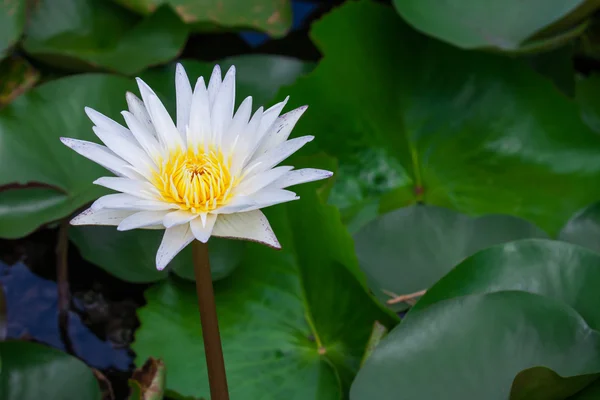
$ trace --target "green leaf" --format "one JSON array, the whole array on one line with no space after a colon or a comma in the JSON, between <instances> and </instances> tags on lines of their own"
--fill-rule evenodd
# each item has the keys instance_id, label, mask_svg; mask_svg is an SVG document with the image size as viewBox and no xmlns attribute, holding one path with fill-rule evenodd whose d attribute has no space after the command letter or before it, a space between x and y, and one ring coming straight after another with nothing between
<instances>
[{"instance_id":1,"label":"green leaf","mask_svg":"<svg viewBox=\"0 0 600 400\"><path fill-rule=\"evenodd\" d=\"M550 369L543 367L534 367L522 371L516 376L511 389L510 400L563 400L584 388L597 379L598 374L574 376L573 377L563 378Z\"/></svg>"},{"instance_id":2,"label":"green leaf","mask_svg":"<svg viewBox=\"0 0 600 400\"><path fill-rule=\"evenodd\" d=\"M540 239L528 239L495 246L481 251L462 262L433 286L408 313L407 319L417 315L423 310L440 301L470 294L514 290L530 292L558 299L575 309L593 329L600 329L600 315L597 304L597 289L600 285L600 255L582 247L563 242Z\"/></svg>"},{"instance_id":3,"label":"green leaf","mask_svg":"<svg viewBox=\"0 0 600 400\"><path fill-rule=\"evenodd\" d=\"M142 367L134 371L132 377L129 381L129 385L131 388L131 392L129 400L162 400L163 398L166 375L166 369L163 361L152 358L149 358L143 365Z\"/></svg>"},{"instance_id":4,"label":"green leaf","mask_svg":"<svg viewBox=\"0 0 600 400\"><path fill-rule=\"evenodd\" d=\"M485 3L475 0L468 0L459 2L426 0L394 0L395 8L407 22L422 32L462 48L497 48L503 50L517 50L533 38L546 38L552 33L559 35L562 30L566 30L579 23L593 13L600 4L597 0L533 0L525 3L518 0L491 0Z\"/></svg>"},{"instance_id":5,"label":"green leaf","mask_svg":"<svg viewBox=\"0 0 600 400\"><path fill-rule=\"evenodd\" d=\"M25 0L5 0L0 3L0 59L4 57L5 53L21 36L25 24L26 16L26 4Z\"/></svg>"},{"instance_id":6,"label":"green leaf","mask_svg":"<svg viewBox=\"0 0 600 400\"><path fill-rule=\"evenodd\" d=\"M254 0L250 2L245 0L210 0L206 1L184 0L114 0L118 3L142 14L148 14L161 4L169 4L186 23L192 24L202 30L207 30L215 25L237 29L250 28L266 32L275 37L282 37L287 33L292 23L291 7L288 0Z\"/></svg>"},{"instance_id":7,"label":"green leaf","mask_svg":"<svg viewBox=\"0 0 600 400\"><path fill-rule=\"evenodd\" d=\"M92 263L97 265L118 278L129 282L144 283L158 281L166 278L170 268L178 275L193 281L194 277L192 261L191 247L189 246L177 255L169 264L169 268L161 272L156 269L156 254L164 233L164 230L134 230L121 232L110 226L78 226L70 228L70 237L78 248L85 259ZM222 279L227 276L238 266L244 255L246 242L217 238L212 238L209 243L211 269L214 280Z\"/></svg>"},{"instance_id":8,"label":"green leaf","mask_svg":"<svg viewBox=\"0 0 600 400\"><path fill-rule=\"evenodd\" d=\"M518 216L534 223L554 235L574 212L600 198L600 138L581 121L577 105L557 90L551 82L533 71L525 62L489 54L463 51L419 35L405 25L387 6L366 1L347 3L313 25L311 35L324 56L317 68L308 76L282 91L280 97L290 94L292 101L311 104L295 130L296 134L313 133L322 150L340 159L338 182L357 177L341 176L351 165L364 176L373 170L361 160L364 153L380 151L384 160L392 159L403 168L387 168L390 172L377 180L397 189L384 195L379 208L384 211L420 202L451 208L470 215L505 214ZM344 95L350 88L353 95Z\"/></svg>"},{"instance_id":9,"label":"green leaf","mask_svg":"<svg viewBox=\"0 0 600 400\"><path fill-rule=\"evenodd\" d=\"M65 400L101 400L100 388L91 370L80 360L58 350L37 343L13 341L0 342L0 399L7 400L43 399L49 398Z\"/></svg>"},{"instance_id":10,"label":"green leaf","mask_svg":"<svg viewBox=\"0 0 600 400\"><path fill-rule=\"evenodd\" d=\"M35 85L39 79L39 72L35 69L24 59L20 57L13 56L5 59L0 62L0 108L11 102L17 97Z\"/></svg>"},{"instance_id":11,"label":"green leaf","mask_svg":"<svg viewBox=\"0 0 600 400\"><path fill-rule=\"evenodd\" d=\"M228 378L232 400L277 399L303 400L316 398L338 400L346 390L359 365L375 319L389 326L392 320L379 309L354 276L357 266L353 253L351 239L340 222L338 214L334 207L322 205L315 192L306 187L299 189L300 201L267 209L267 216L283 247L281 252L250 242L242 264L231 276L215 284L216 299ZM163 359L169 372L167 388L184 396L208 396L208 385L194 284L171 280L151 287L146 293L148 304L139 311L140 325L133 347L140 362L150 355Z\"/></svg>"},{"instance_id":12,"label":"green leaf","mask_svg":"<svg viewBox=\"0 0 600 400\"><path fill-rule=\"evenodd\" d=\"M360 371L351 388L350 400L374 399L389 400L401 398L406 400L429 399L459 400L472 399L504 400L508 398L513 380L520 371L537 366L545 366L564 378L600 372L600 334L589 327L577 312L558 300L524 292L498 292L489 294L465 296L438 303L421 311L392 330L376 349ZM574 387L572 395L579 389Z\"/></svg>"},{"instance_id":13,"label":"green leaf","mask_svg":"<svg viewBox=\"0 0 600 400\"><path fill-rule=\"evenodd\" d=\"M575 214L562 229L559 234L559 239L565 241L586 247L600 253L600 201L587 207Z\"/></svg>"},{"instance_id":14,"label":"green leaf","mask_svg":"<svg viewBox=\"0 0 600 400\"><path fill-rule=\"evenodd\" d=\"M480 250L493 245L519 239L533 237L546 238L546 234L538 228L523 220L511 216L496 215L474 218L440 207L417 205L396 210L381 216L364 227L354 236L357 255L361 268L365 273L372 291L383 302L390 300L390 294L403 295L421 291L430 287L462 260ZM407 308L405 304L396 304L393 309L398 310Z\"/></svg>"},{"instance_id":15,"label":"green leaf","mask_svg":"<svg viewBox=\"0 0 600 400\"><path fill-rule=\"evenodd\" d=\"M164 63L176 57L182 49L187 39L188 29L175 13L168 7L158 8L152 15L141 21L135 16L106 0L40 0L31 16L23 46L26 52L37 59L52 65L71 70L89 69L90 67L104 69L130 75L135 74L149 66Z\"/></svg>"},{"instance_id":16,"label":"green leaf","mask_svg":"<svg viewBox=\"0 0 600 400\"><path fill-rule=\"evenodd\" d=\"M240 55L215 62L225 71L233 64L236 68L236 104L240 104L246 96L252 96L254 110L262 105L267 106L282 86L289 85L295 82L301 76L311 71L314 67L313 63L301 61L290 57L270 55ZM144 72L140 77L156 91L162 94L169 102L170 108L174 111L175 103L175 87L173 81L175 74L175 64L156 68ZM198 77L204 76L207 80L216 64L212 62L201 62L190 60L180 60L188 75L193 81Z\"/></svg>"},{"instance_id":17,"label":"green leaf","mask_svg":"<svg viewBox=\"0 0 600 400\"><path fill-rule=\"evenodd\" d=\"M105 169L70 150L59 141L62 136L94 141L98 141L91 130L92 124L83 111L84 106L89 106L115 118L120 110L126 109L124 94L133 88L133 81L119 77L93 74L67 77L44 84L19 97L0 112L0 159L4 167L0 169L0 185L35 183L38 187L0 192L0 234L4 237L16 238L31 232L39 226L68 216L87 203L106 193L105 189L92 184L95 179L108 173Z\"/></svg>"},{"instance_id":18,"label":"green leaf","mask_svg":"<svg viewBox=\"0 0 600 400\"><path fill-rule=\"evenodd\" d=\"M600 133L600 74L593 74L588 77L576 79L576 97L580 107L581 117L595 132Z\"/></svg>"},{"instance_id":19,"label":"green leaf","mask_svg":"<svg viewBox=\"0 0 600 400\"><path fill-rule=\"evenodd\" d=\"M597 379L596 381L578 393L573 396L568 398L568 400L595 400L600 398L600 379Z\"/></svg>"}]
</instances>

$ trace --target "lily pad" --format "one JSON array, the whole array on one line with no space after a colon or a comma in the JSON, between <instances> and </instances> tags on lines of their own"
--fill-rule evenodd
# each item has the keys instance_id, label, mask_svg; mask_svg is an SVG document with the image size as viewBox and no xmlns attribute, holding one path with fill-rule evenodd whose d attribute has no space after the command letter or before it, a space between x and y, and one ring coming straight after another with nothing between
<instances>
[{"instance_id":1,"label":"lily pad","mask_svg":"<svg viewBox=\"0 0 600 400\"><path fill-rule=\"evenodd\" d=\"M586 247L600 253L600 201L599 203L595 203L585 208L574 215L561 230L559 234L559 239L565 241Z\"/></svg>"},{"instance_id":2,"label":"lily pad","mask_svg":"<svg viewBox=\"0 0 600 400\"><path fill-rule=\"evenodd\" d=\"M25 24L26 16L26 0L6 0L0 3L0 59L4 57L6 50L10 48L21 36Z\"/></svg>"},{"instance_id":3,"label":"lily pad","mask_svg":"<svg viewBox=\"0 0 600 400\"><path fill-rule=\"evenodd\" d=\"M19 97L0 112L0 158L3 166L0 170L0 186L12 185L13 189L0 192L0 232L3 237L18 237L31 232L41 225L66 217L87 203L106 193L105 189L92 184L93 180L107 174L105 169L68 149L60 142L59 137L64 136L93 141L97 141L91 129L92 125L83 111L85 104L115 118L121 110L126 108L124 93L135 85L130 80L113 76L91 74L67 77L44 84ZM26 189L20 189L17 185L32 185Z\"/></svg>"},{"instance_id":4,"label":"lily pad","mask_svg":"<svg viewBox=\"0 0 600 400\"><path fill-rule=\"evenodd\" d=\"M312 187L299 190L301 201L266 209L266 213L283 248L280 252L251 242L241 266L229 277L215 284L216 299L231 399L279 399L302 400L316 398L338 400L347 389L359 366L375 320L389 326L391 318L381 311L354 276L357 267L352 248L352 243L334 207L322 205ZM208 396L205 361L194 284L171 280L152 286L146 293L148 304L139 311L140 324L133 347L140 362L150 356L162 358L169 372L166 388L185 396Z\"/></svg>"},{"instance_id":5,"label":"lily pad","mask_svg":"<svg viewBox=\"0 0 600 400\"><path fill-rule=\"evenodd\" d=\"M263 31L275 37L280 37L285 35L291 26L292 22L291 6L289 0L255 0L251 1L241 0L210 0L206 1L184 0L114 0L122 5L142 14L149 14L162 4L169 4L179 15L184 21L195 26L201 30L206 30L216 26L241 29L248 28Z\"/></svg>"},{"instance_id":6,"label":"lily pad","mask_svg":"<svg viewBox=\"0 0 600 400\"><path fill-rule=\"evenodd\" d=\"M0 361L2 368L0 372L0 398L7 400L42 399L49 398L65 400L101 400L100 388L91 369L78 359L60 351L37 343L14 341L0 342Z\"/></svg>"},{"instance_id":7,"label":"lily pad","mask_svg":"<svg viewBox=\"0 0 600 400\"><path fill-rule=\"evenodd\" d=\"M292 106L308 103L312 107L298 123L297 132L314 132L320 148L341 160L336 185L356 179L356 174L343 173L350 164L369 172L369 164L361 162L363 153L377 149L402 166L380 177L376 182L392 182L395 189L379 194L381 212L420 202L450 208L470 215L507 214L527 219L554 236L574 212L600 198L600 137L581 121L577 104L566 97L549 81L532 70L524 61L483 53L462 51L414 32L387 6L368 1L347 2L313 25L311 35L324 57L312 73L292 86L281 91L280 98L290 94ZM352 95L341 95L351 88Z\"/></svg>"},{"instance_id":8,"label":"lily pad","mask_svg":"<svg viewBox=\"0 0 600 400\"><path fill-rule=\"evenodd\" d=\"M409 312L406 318L408 320L433 304L441 301L471 294L516 290L530 292L554 298L563 302L575 309L593 329L600 329L600 315L597 304L597 289L600 285L600 254L579 246L563 242L540 239L528 239L499 245L481 251L461 263L434 285L417 303Z\"/></svg>"},{"instance_id":9,"label":"lily pad","mask_svg":"<svg viewBox=\"0 0 600 400\"><path fill-rule=\"evenodd\" d=\"M374 399L389 400L441 399L452 400L477 399L502 400L508 399L515 376L525 369L541 366L551 369L564 378L600 372L600 334L589 327L579 314L559 300L525 292L501 291L493 293L465 296L438 303L424 309L392 330L376 349L360 371L352 386L350 400ZM574 394L588 382L580 382L579 386L572 387L570 394ZM513 392L516 398L523 398Z\"/></svg>"},{"instance_id":10,"label":"lily pad","mask_svg":"<svg viewBox=\"0 0 600 400\"><path fill-rule=\"evenodd\" d=\"M187 27L169 7L162 7L143 20L110 2L103 0L39 0L31 15L23 45L25 51L31 56L49 64L71 70L97 68L132 75L150 66L166 62L176 57L185 45L188 33Z\"/></svg>"},{"instance_id":11,"label":"lily pad","mask_svg":"<svg viewBox=\"0 0 600 400\"><path fill-rule=\"evenodd\" d=\"M404 295L427 289L433 285L457 264L478 251L492 245L529 237L546 238L546 234L534 225L515 217L499 215L491 215L478 218L473 218L448 209L433 206L417 205L396 210L380 216L364 227L354 236L357 256L362 269L367 276L372 291L384 303L391 299L390 294ZM396 311L407 308L406 304L401 303L393 306Z\"/></svg>"},{"instance_id":12,"label":"lily pad","mask_svg":"<svg viewBox=\"0 0 600 400\"><path fill-rule=\"evenodd\" d=\"M564 378L560 376L552 370L544 367L534 367L521 371L516 377L512 384L510 400L563 400L585 388L591 384L598 378L598 374L582 375Z\"/></svg>"},{"instance_id":13,"label":"lily pad","mask_svg":"<svg viewBox=\"0 0 600 400\"><path fill-rule=\"evenodd\" d=\"M86 260L97 265L118 278L129 282L142 283L152 282L164 279L168 276L169 270L186 279L194 281L191 247L189 246L178 254L170 264L168 269L160 271L156 269L156 253L165 231L159 230L144 230L118 231L112 226L78 226L70 228L70 237L78 248ZM216 238L212 238L209 242L211 271L214 280L222 279L230 274L236 268L243 258L246 242Z\"/></svg>"},{"instance_id":14,"label":"lily pad","mask_svg":"<svg viewBox=\"0 0 600 400\"><path fill-rule=\"evenodd\" d=\"M491 0L484 3L476 0L466 0L461 2L425 0L394 0L395 7L405 20L417 29L427 34L462 48L497 48L503 50L517 50L536 39L547 38L550 32L566 30L579 24L594 12L600 4L595 0L535 0L524 2L517 0Z\"/></svg>"}]
</instances>

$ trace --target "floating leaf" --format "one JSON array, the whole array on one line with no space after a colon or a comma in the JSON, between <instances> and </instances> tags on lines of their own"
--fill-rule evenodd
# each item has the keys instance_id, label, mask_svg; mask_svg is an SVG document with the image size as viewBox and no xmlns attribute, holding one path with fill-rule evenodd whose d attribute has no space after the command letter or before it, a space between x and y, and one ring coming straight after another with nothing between
<instances>
[{"instance_id":1,"label":"floating leaf","mask_svg":"<svg viewBox=\"0 0 600 400\"><path fill-rule=\"evenodd\" d=\"M270 397L302 400L315 398L339 400L358 368L375 319L389 326L391 319L381 312L353 275L357 267L352 248L352 242L333 207L321 205L315 192L304 186L300 191L301 201L266 209L267 215L283 247L280 252L250 242L242 264L231 276L215 284L216 298L230 392L232 400ZM139 311L141 326L136 333L133 347L140 361L151 355L163 359L169 372L167 388L184 396L207 396L209 392L194 285L188 282L168 281L151 287L146 293L148 304Z\"/></svg>"},{"instance_id":2,"label":"floating leaf","mask_svg":"<svg viewBox=\"0 0 600 400\"><path fill-rule=\"evenodd\" d=\"M192 24L203 30L215 25L233 28L250 28L266 32L275 37L280 37L287 33L292 23L291 7L288 0L255 0L251 1L241 0L211 0L207 1L183 0L114 0L117 2L137 12L144 14L149 14L162 4L169 4L185 22Z\"/></svg>"},{"instance_id":3,"label":"floating leaf","mask_svg":"<svg viewBox=\"0 0 600 400\"><path fill-rule=\"evenodd\" d=\"M575 214L562 229L559 234L559 239L565 241L586 247L600 253L600 203L595 203Z\"/></svg>"},{"instance_id":4,"label":"floating leaf","mask_svg":"<svg viewBox=\"0 0 600 400\"><path fill-rule=\"evenodd\" d=\"M470 215L505 214L518 216L534 223L554 235L574 212L600 198L600 138L581 121L578 106L557 90L554 85L521 61L488 54L462 51L417 34L403 23L387 6L366 1L347 3L313 25L311 35L325 57L310 75L282 91L280 97L289 94L292 102L308 103L311 107L298 125L296 132L313 132L321 149L341 160L336 185L357 176L345 173L349 164L367 174L369 165L361 162L364 152L378 150L401 165L398 169L392 168L378 180L398 189L381 195L380 210L385 211L420 202L454 209ZM344 95L350 87L353 95Z\"/></svg>"},{"instance_id":5,"label":"floating leaf","mask_svg":"<svg viewBox=\"0 0 600 400\"><path fill-rule=\"evenodd\" d=\"M511 400L562 400L579 391L597 379L598 374L574 376L573 377L563 378L550 369L543 367L534 367L522 371L516 376L511 388L510 397Z\"/></svg>"},{"instance_id":6,"label":"floating leaf","mask_svg":"<svg viewBox=\"0 0 600 400\"><path fill-rule=\"evenodd\" d=\"M182 49L187 39L187 27L169 7L158 8L153 14L142 20L106 0L39 0L32 14L23 47L31 56L52 65L72 70L94 67L132 75L150 66L166 62L176 57Z\"/></svg>"},{"instance_id":7,"label":"floating leaf","mask_svg":"<svg viewBox=\"0 0 600 400\"><path fill-rule=\"evenodd\" d=\"M508 400L514 377L522 370L544 365L564 378L600 372L600 359L597 354L600 347L600 335L589 327L574 310L558 300L526 292L497 292L488 294L459 297L432 305L403 322L389 333L366 362L353 384L350 395L350 400L395 400L400 397L405 400L434 399L454 400L475 399ZM580 382L579 387L574 386L569 394L573 394L588 382Z\"/></svg>"},{"instance_id":8,"label":"floating leaf","mask_svg":"<svg viewBox=\"0 0 600 400\"><path fill-rule=\"evenodd\" d=\"M100 388L91 370L82 361L58 350L37 343L13 341L0 342L0 361L1 365L0 378L0 399L7 400L43 399L49 398L65 400L101 400Z\"/></svg>"},{"instance_id":9,"label":"floating leaf","mask_svg":"<svg viewBox=\"0 0 600 400\"><path fill-rule=\"evenodd\" d=\"M21 36L25 24L26 14L26 0L5 0L0 3L0 59L4 57L6 50L10 48Z\"/></svg>"},{"instance_id":10,"label":"floating leaf","mask_svg":"<svg viewBox=\"0 0 600 400\"><path fill-rule=\"evenodd\" d=\"M418 30L462 48L474 48L489 47L512 51L525 47L541 40L551 40L559 41L561 35L566 35L570 28L579 24L595 11L600 4L597 0L535 0L524 2L517 0L491 0L485 3L474 0L468 0L459 2L426 0L394 0L395 7L405 20Z\"/></svg>"},{"instance_id":11,"label":"floating leaf","mask_svg":"<svg viewBox=\"0 0 600 400\"><path fill-rule=\"evenodd\" d=\"M372 291L383 303L391 299L391 293L399 295L409 294L429 288L463 259L489 246L529 237L548 237L542 230L523 220L508 216L496 215L474 218L440 207L417 205L396 210L381 216L364 227L354 236L357 256L362 269L367 276ZM401 303L394 306L395 310L405 309L406 305Z\"/></svg>"},{"instance_id":12,"label":"floating leaf","mask_svg":"<svg viewBox=\"0 0 600 400\"><path fill-rule=\"evenodd\" d=\"M558 299L575 309L593 329L600 329L600 315L597 304L597 289L600 285L600 255L582 247L562 242L540 239L528 239L495 246L481 251L461 263L434 285L417 303L409 312L406 318L408 320L433 304L445 300L465 295L510 290L526 291Z\"/></svg>"}]
</instances>

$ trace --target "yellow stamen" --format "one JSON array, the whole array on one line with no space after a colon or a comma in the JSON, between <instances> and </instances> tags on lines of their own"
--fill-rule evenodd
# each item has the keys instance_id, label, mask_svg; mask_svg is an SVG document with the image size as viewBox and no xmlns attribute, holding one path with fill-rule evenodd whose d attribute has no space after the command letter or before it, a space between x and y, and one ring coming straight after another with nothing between
<instances>
[{"instance_id":1,"label":"yellow stamen","mask_svg":"<svg viewBox=\"0 0 600 400\"><path fill-rule=\"evenodd\" d=\"M194 213L202 213L211 211L228 203L231 198L232 189L238 182L230 173L231 160L225 158L221 151L213 148L206 148L202 144L196 149L180 150L173 152L165 159L159 161L159 171L154 174L153 183L160 193L163 201L176 204L183 210L188 210Z\"/></svg>"}]
</instances>

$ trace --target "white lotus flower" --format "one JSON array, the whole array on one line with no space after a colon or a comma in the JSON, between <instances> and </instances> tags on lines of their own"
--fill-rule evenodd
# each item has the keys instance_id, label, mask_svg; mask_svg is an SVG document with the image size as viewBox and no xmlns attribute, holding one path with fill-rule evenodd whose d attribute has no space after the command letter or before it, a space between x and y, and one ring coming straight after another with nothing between
<instances>
[{"instance_id":1,"label":"white lotus flower","mask_svg":"<svg viewBox=\"0 0 600 400\"><path fill-rule=\"evenodd\" d=\"M279 117L287 101L276 104L264 112L261 106L251 117L252 97L245 98L234 116L235 68L231 67L222 81L219 65L215 67L207 87L202 76L198 80L193 91L183 66L178 65L175 79L177 103L176 125L155 93L141 79L137 79L143 101L131 93L126 95L129 111L121 112L129 129L90 108L86 108L86 113L95 125L92 130L106 146L69 138L60 138L63 143L78 153L111 171L117 177L101 177L93 183L122 193L103 196L70 222L75 225L115 225L122 231L138 228L166 230L156 258L156 266L161 271L179 251L195 239L206 243L211 236L238 238L260 242L275 248L281 247L261 208L298 199L297 195L285 187L326 178L333 174L329 171L314 169L293 170L291 166L276 166L311 140L314 136L305 136L287 140L294 126L307 107L301 107Z\"/></svg>"}]
</instances>

